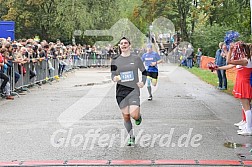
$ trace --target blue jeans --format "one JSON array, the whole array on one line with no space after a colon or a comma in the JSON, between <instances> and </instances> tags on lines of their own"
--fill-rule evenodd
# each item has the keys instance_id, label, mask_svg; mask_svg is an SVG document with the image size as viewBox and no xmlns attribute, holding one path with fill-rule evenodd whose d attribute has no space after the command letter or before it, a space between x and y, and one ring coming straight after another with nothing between
<instances>
[{"instance_id":1,"label":"blue jeans","mask_svg":"<svg viewBox=\"0 0 252 167\"><path fill-rule=\"evenodd\" d=\"M227 83L226 70L217 70L217 73L219 81L219 87L222 88L222 87L227 88Z\"/></svg>"},{"instance_id":2,"label":"blue jeans","mask_svg":"<svg viewBox=\"0 0 252 167\"><path fill-rule=\"evenodd\" d=\"M187 66L188 68L192 68L192 63L193 63L192 59L187 59Z\"/></svg>"},{"instance_id":3,"label":"blue jeans","mask_svg":"<svg viewBox=\"0 0 252 167\"><path fill-rule=\"evenodd\" d=\"M200 67L201 59L202 58L197 58L197 63L199 68Z\"/></svg>"}]
</instances>

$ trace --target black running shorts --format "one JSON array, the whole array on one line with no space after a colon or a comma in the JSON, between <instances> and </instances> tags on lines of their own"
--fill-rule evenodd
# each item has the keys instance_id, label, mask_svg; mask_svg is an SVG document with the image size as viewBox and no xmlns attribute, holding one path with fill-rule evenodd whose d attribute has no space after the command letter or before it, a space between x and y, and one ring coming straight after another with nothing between
<instances>
[{"instance_id":1,"label":"black running shorts","mask_svg":"<svg viewBox=\"0 0 252 167\"><path fill-rule=\"evenodd\" d=\"M152 77L150 78L157 79L158 77L158 72L147 72L147 77Z\"/></svg>"},{"instance_id":2,"label":"black running shorts","mask_svg":"<svg viewBox=\"0 0 252 167\"><path fill-rule=\"evenodd\" d=\"M116 96L116 98L119 108L121 109L127 106L134 105L140 106L140 98L138 94L134 93L134 91L133 91L127 95L123 96Z\"/></svg>"}]
</instances>

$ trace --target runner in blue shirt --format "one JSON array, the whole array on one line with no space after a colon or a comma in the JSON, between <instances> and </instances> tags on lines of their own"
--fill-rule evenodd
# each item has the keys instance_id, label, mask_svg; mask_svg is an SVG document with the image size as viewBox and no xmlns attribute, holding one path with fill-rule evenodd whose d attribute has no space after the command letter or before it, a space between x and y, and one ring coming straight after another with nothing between
<instances>
[{"instance_id":1,"label":"runner in blue shirt","mask_svg":"<svg viewBox=\"0 0 252 167\"><path fill-rule=\"evenodd\" d=\"M149 95L148 100L150 101L152 100L152 96L151 83L154 87L155 86L157 85L158 73L158 68L157 64L162 63L163 61L158 53L153 51L152 48L152 44L148 44L147 47L147 52L143 54L141 59L142 59L143 63L144 62L147 73L147 87Z\"/></svg>"}]
</instances>

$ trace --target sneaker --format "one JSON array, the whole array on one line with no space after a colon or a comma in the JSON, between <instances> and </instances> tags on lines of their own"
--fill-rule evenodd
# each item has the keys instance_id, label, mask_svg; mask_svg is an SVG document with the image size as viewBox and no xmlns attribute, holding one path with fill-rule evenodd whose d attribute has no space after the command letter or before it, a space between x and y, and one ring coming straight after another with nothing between
<instances>
[{"instance_id":1,"label":"sneaker","mask_svg":"<svg viewBox=\"0 0 252 167\"><path fill-rule=\"evenodd\" d=\"M233 124L238 127L241 126L246 123L244 120L242 120L238 123Z\"/></svg>"},{"instance_id":2,"label":"sneaker","mask_svg":"<svg viewBox=\"0 0 252 167\"><path fill-rule=\"evenodd\" d=\"M14 100L14 97L9 95L5 97L7 98L5 99L10 100Z\"/></svg>"},{"instance_id":3,"label":"sneaker","mask_svg":"<svg viewBox=\"0 0 252 167\"><path fill-rule=\"evenodd\" d=\"M247 129L247 128L244 129L238 132L238 135L248 136L252 136L252 131Z\"/></svg>"},{"instance_id":4,"label":"sneaker","mask_svg":"<svg viewBox=\"0 0 252 167\"><path fill-rule=\"evenodd\" d=\"M130 137L128 140L127 146L131 146L135 144L135 137Z\"/></svg>"},{"instance_id":5,"label":"sneaker","mask_svg":"<svg viewBox=\"0 0 252 167\"><path fill-rule=\"evenodd\" d=\"M237 129L237 133L240 133L244 130L239 129L238 131Z\"/></svg>"},{"instance_id":6,"label":"sneaker","mask_svg":"<svg viewBox=\"0 0 252 167\"><path fill-rule=\"evenodd\" d=\"M152 100L152 96L149 96L148 99L148 101L151 101Z\"/></svg>"},{"instance_id":7,"label":"sneaker","mask_svg":"<svg viewBox=\"0 0 252 167\"><path fill-rule=\"evenodd\" d=\"M241 129L237 130L237 133L244 131L246 129L246 125L245 127L242 128L244 129Z\"/></svg>"},{"instance_id":8,"label":"sneaker","mask_svg":"<svg viewBox=\"0 0 252 167\"><path fill-rule=\"evenodd\" d=\"M142 119L141 114L138 120L135 120L135 124L138 125L140 125L142 121Z\"/></svg>"},{"instance_id":9,"label":"sneaker","mask_svg":"<svg viewBox=\"0 0 252 167\"><path fill-rule=\"evenodd\" d=\"M239 128L240 130L245 129L247 125L246 122L245 123L239 126Z\"/></svg>"}]
</instances>

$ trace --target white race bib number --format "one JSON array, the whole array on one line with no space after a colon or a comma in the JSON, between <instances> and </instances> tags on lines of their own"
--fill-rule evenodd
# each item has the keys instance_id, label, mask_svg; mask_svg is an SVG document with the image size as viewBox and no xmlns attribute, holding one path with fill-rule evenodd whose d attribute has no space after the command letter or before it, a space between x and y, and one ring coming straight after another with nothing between
<instances>
[{"instance_id":1,"label":"white race bib number","mask_svg":"<svg viewBox=\"0 0 252 167\"><path fill-rule=\"evenodd\" d=\"M126 72L121 72L120 74L121 82L125 82L132 81L134 80L134 76L133 71L128 71Z\"/></svg>"}]
</instances>

